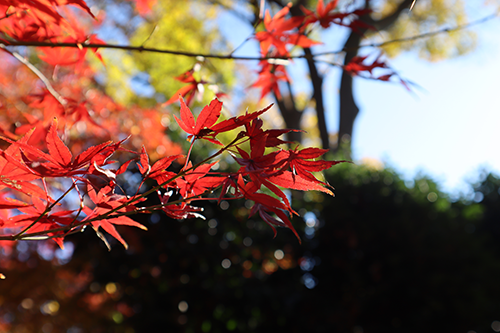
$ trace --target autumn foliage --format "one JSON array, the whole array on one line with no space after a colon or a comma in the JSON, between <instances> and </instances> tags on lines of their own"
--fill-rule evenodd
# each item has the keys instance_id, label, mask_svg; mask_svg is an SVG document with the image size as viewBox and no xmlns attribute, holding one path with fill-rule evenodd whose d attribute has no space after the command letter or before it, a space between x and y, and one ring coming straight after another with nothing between
<instances>
[{"instance_id":1,"label":"autumn foliage","mask_svg":"<svg viewBox=\"0 0 500 333\"><path fill-rule=\"evenodd\" d=\"M202 217L202 209L195 205L198 200L231 200L245 198L253 202L250 215L258 214L270 227L288 227L300 239L291 222L291 217L297 214L283 189L320 191L333 195L331 186L313 175L340 162L320 160L327 150L301 147L280 137L297 129L264 129L260 116L272 107L221 120L223 94L219 94L200 111L193 112L189 107L200 86L208 82L194 76L194 67L176 78L187 84L165 103L153 109L119 105L94 84L96 73L88 63L89 51L102 62L98 48L108 46L91 31L99 22L83 0L26 0L22 1L0 1L0 9L5 15L0 21L1 59L7 66L2 66L0 131L2 144L0 156L0 240L8 241L53 239L61 248L66 236L90 226L109 247L104 231L127 247L127 243L114 227L124 225L147 229L128 216L160 211L175 219ZM341 14L335 11L336 1L325 6L320 0L316 12L303 9L304 16L289 16L290 6L285 7L273 16L267 11L263 20L263 29L253 36L260 43L262 59L259 75L253 86L260 88L262 97L272 92L280 99L279 81L289 81L286 68L278 62L290 57L291 48L311 46L320 43L307 37L317 21L323 28L335 23L354 29L361 24L356 18L365 13L357 12ZM180 100L180 115L172 115L180 128L187 133L190 146L186 153L165 134L165 107ZM120 185L120 178L134 163L143 178L133 195L127 195ZM196 164L191 155L193 147L201 139L214 144L214 152ZM218 157L228 153L239 167L235 172L218 171ZM355 74L383 66L382 61L365 67L359 61L345 68ZM146 16L154 1L137 1L137 10ZM30 50L29 59L17 52L14 45L39 46ZM147 197L157 194L160 204L147 204ZM222 133L233 133L233 139L226 142L220 138ZM142 185L146 182L151 185L146 191Z\"/></svg>"}]
</instances>

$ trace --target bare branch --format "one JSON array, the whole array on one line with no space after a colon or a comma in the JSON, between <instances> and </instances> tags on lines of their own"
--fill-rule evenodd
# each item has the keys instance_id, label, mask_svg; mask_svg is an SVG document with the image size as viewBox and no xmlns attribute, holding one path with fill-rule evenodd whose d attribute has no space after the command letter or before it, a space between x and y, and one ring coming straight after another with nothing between
<instances>
[{"instance_id":1,"label":"bare branch","mask_svg":"<svg viewBox=\"0 0 500 333\"><path fill-rule=\"evenodd\" d=\"M315 60L311 59L307 59L307 63L308 65L311 78L311 82L313 86L313 97L315 101L316 105L316 110L318 121L318 126L322 143L322 149L329 149L329 137L327 128L326 124L325 111L323 100L323 79L322 75L318 72ZM310 48L304 48L305 55L312 54Z\"/></svg>"},{"instance_id":2,"label":"bare branch","mask_svg":"<svg viewBox=\"0 0 500 333\"><path fill-rule=\"evenodd\" d=\"M14 51L8 50L4 44L0 43L0 48L11 55L24 65L30 69L42 82L45 86L49 92L63 107L66 105L66 101L53 87L47 77L24 57L20 54Z\"/></svg>"},{"instance_id":3,"label":"bare branch","mask_svg":"<svg viewBox=\"0 0 500 333\"><path fill-rule=\"evenodd\" d=\"M466 29L471 27L477 25L484 23L498 17L500 12L495 13L491 14L480 19L470 22L466 24L453 27L449 28L445 28L438 30L408 37L377 43L367 44L360 45L360 48L369 47L379 47L391 44L397 43L408 42L417 40L431 37L439 34L452 32Z\"/></svg>"},{"instance_id":4,"label":"bare branch","mask_svg":"<svg viewBox=\"0 0 500 333\"><path fill-rule=\"evenodd\" d=\"M209 54L197 53L139 46L112 44L73 43L55 43L43 42L21 41L5 41L0 47L10 53L13 52L6 49L6 46L19 46L48 47L52 48L57 47L87 48L100 49L116 49L140 52L146 52L159 53L183 56L195 58L200 57L216 59L229 60L258 61L267 60L298 59L310 59L322 56L339 54L343 52L369 47L379 47L390 44L397 43L408 42L420 39L431 37L439 34L462 30L469 28L476 25L481 24L498 17L500 12L496 12L480 19L470 22L466 24L448 28L445 28L417 35L376 43L364 44L354 48L343 48L339 50L311 54L307 54L285 57L267 56L269 57L235 56L228 54Z\"/></svg>"}]
</instances>

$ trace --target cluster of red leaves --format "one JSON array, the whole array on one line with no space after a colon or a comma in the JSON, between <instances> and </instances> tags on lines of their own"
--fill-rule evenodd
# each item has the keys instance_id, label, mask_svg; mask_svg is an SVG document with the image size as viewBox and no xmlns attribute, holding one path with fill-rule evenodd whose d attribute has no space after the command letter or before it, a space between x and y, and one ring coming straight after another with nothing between
<instances>
[{"instance_id":1,"label":"cluster of red leaves","mask_svg":"<svg viewBox=\"0 0 500 333\"><path fill-rule=\"evenodd\" d=\"M323 0L319 0L317 5L316 12L311 11L304 7L302 7L302 11L307 15L304 24L306 26L318 22L319 22L322 28L329 28L333 24L347 27L356 32L362 34L361 28L364 30L369 29L374 30L374 27L373 27L359 19L361 17L370 13L372 10L360 9L349 12L342 12L336 11L338 3L338 0L333 0L325 6Z\"/></svg>"},{"instance_id":2,"label":"cluster of red leaves","mask_svg":"<svg viewBox=\"0 0 500 333\"><path fill-rule=\"evenodd\" d=\"M257 213L270 225L290 228L298 236L289 220L294 212L283 189L314 190L332 194L328 184L317 179L312 173L322 171L340 162L316 160L327 151L315 148L297 149L281 149L277 147L288 142L279 138L292 130L263 129L259 117L271 107L221 121L222 102L216 99L202 109L196 118L181 97L180 118L174 118L191 139L190 151L185 156L165 135L164 115L159 111L120 106L93 85L95 73L86 61L86 49L37 48L35 53L42 61L40 69L53 79L40 85L40 74L17 62L11 50L0 55L10 66L2 66L0 78L0 160L0 240L53 239L62 248L65 236L89 226L107 243L103 230L126 246L115 225L145 227L131 219L128 215L161 211L175 219L202 217L200 208L193 204L198 200L230 200L245 198L254 202L251 214ZM93 16L83 0L30 0L16 1L0 0L0 7L7 15L0 21L0 39L26 41L99 42L66 6L73 5ZM272 48L288 54L286 47L291 44L306 47L316 44L298 30L305 18L286 18L290 7L286 7L273 18L267 13L264 23L267 32L258 35L267 52ZM143 179L133 196L126 196L116 180L135 161ZM222 148L195 166L190 159L191 149L197 140L206 140ZM193 69L176 78L189 85L179 91L189 102L204 81L195 79ZM228 153L240 167L237 172L213 172L217 156ZM270 72L269 80L288 80L284 67L265 62L263 75ZM240 129L234 140L228 143L221 142L219 134ZM146 205L146 196L158 193L160 205ZM277 85L268 86L263 80L255 84L278 95ZM131 149L124 148L124 133L132 134ZM116 162L110 159L118 154L122 156L122 164L113 168ZM154 1L139 1L136 7L153 5ZM141 188L146 180L152 189L142 193ZM184 166L176 172L170 170L173 163ZM150 156L157 161L150 166ZM123 163L124 155L130 158Z\"/></svg>"},{"instance_id":3,"label":"cluster of red leaves","mask_svg":"<svg viewBox=\"0 0 500 333\"><path fill-rule=\"evenodd\" d=\"M124 168L113 170L103 168L112 162L108 160L116 151L121 149L121 143L105 142L99 145L90 147L75 157L57 134L58 121L54 119L45 139L45 145L47 152L41 151L38 147L28 144L34 129L25 134L19 141L13 141L7 138L1 138L10 144L6 151L1 151L0 164L1 171L0 182L0 189L9 188L12 196L24 197L24 201L5 199L6 204L10 202L16 206L8 205L0 208L6 210L5 218L0 222L3 228L17 229L27 227L24 231L35 235L46 235L56 240L61 247L63 237L74 228L78 228L83 222L88 221L97 230L101 227L126 245L115 230L112 224L123 224L144 227L125 216L117 216L110 220L103 218L110 214L134 210L137 201L115 193L116 176L124 172ZM63 199L68 192L56 200L49 194L56 191L47 184L52 184L51 180L57 180L59 184L68 183L70 188L79 191L77 187L85 185L88 189L87 193L95 206L93 210L84 204L84 198L80 196L79 209L71 210L59 210L57 203ZM99 185L91 181L91 176L96 176L102 181ZM86 217L80 217L82 210ZM17 214L14 209L18 210L23 214ZM64 178L71 181L64 183Z\"/></svg>"},{"instance_id":4,"label":"cluster of red leaves","mask_svg":"<svg viewBox=\"0 0 500 333\"><path fill-rule=\"evenodd\" d=\"M290 11L291 3L289 5L280 10L272 18L268 10L266 12L263 23L264 23L264 30L256 33L255 38L260 44L262 55L267 55L271 53L271 46L276 51L275 55L281 57L286 57L290 55L287 46L290 45L305 47L312 47L310 46L320 43L310 39L304 34L296 30L301 27L306 23L304 16L297 16L286 18Z\"/></svg>"},{"instance_id":5,"label":"cluster of red leaves","mask_svg":"<svg viewBox=\"0 0 500 333\"><path fill-rule=\"evenodd\" d=\"M378 80L383 81L390 81L394 77L398 78L399 82L409 91L410 91L409 85L406 81L399 77L399 75L390 68L385 61L381 61L379 56L372 61L368 61L368 56L355 56L349 63L343 67L344 71L348 72L353 76L361 76L365 78ZM381 75L376 75L372 72L376 69L383 69L387 72Z\"/></svg>"},{"instance_id":6,"label":"cluster of red leaves","mask_svg":"<svg viewBox=\"0 0 500 333\"><path fill-rule=\"evenodd\" d=\"M282 98L279 87L279 82L290 82L285 66L290 60L290 49L296 47L308 48L321 43L310 39L308 35L312 27L317 23L326 30L333 24L346 27L360 34L365 30L374 28L360 19L371 12L371 10L357 10L345 12L339 11L337 7L338 0L334 0L325 5L323 0L319 0L315 12L302 6L301 9L304 15L296 16L290 16L291 3L280 10L273 16L267 10L263 22L263 29L255 33L253 38L259 42L261 56L272 58L268 60L261 60L259 64L258 79L250 86L261 88L261 100L267 95L272 92L278 100ZM166 104L170 104L176 101L179 94L187 98L187 104L189 105L202 84L207 83L202 80L196 80L193 76L193 69L184 73L175 79L188 84L180 89ZM343 68L354 75L358 73L351 68ZM385 77L375 78L386 81Z\"/></svg>"},{"instance_id":7,"label":"cluster of red leaves","mask_svg":"<svg viewBox=\"0 0 500 333\"><path fill-rule=\"evenodd\" d=\"M90 15L94 17L89 8L83 0L41 0L37 1L27 0L12 1L8 0L0 1L0 12L5 13L4 17L0 22L0 33L4 35L0 37L0 40L7 40L12 39L17 41L54 42L77 43L105 43L94 35L86 33L79 21L72 12L63 7L65 5L73 5L85 11ZM77 49L73 48L53 49L45 49L40 50L40 59L41 59L52 65L65 65L82 64L85 58L87 52L86 48ZM64 17L59 13L64 11ZM93 51L99 56L97 50Z\"/></svg>"},{"instance_id":8,"label":"cluster of red leaves","mask_svg":"<svg viewBox=\"0 0 500 333\"><path fill-rule=\"evenodd\" d=\"M138 151L144 143L155 159L166 154L178 154L181 150L179 145L171 141L166 132L168 124L167 115L156 110L120 105L106 95L96 82L96 70L87 63L87 48L61 47L55 48L37 47L32 54L43 60L37 66L61 97L57 99L30 69L22 64L7 52L0 53L0 59L5 65L0 67L0 134L13 140L17 140L32 128L36 128L30 140L30 144L39 145L43 142L53 118L57 117L60 125L71 139L68 143L71 150L77 154L90 145L121 136L125 133L133 134L132 147ZM90 31L102 22L77 9L90 10L83 1L43 0L45 1L7 1L0 4L7 6L7 17L0 20L0 39L23 41L49 41L87 43L101 43ZM39 18L30 24L25 21L27 17ZM92 54L102 61L96 49ZM68 4L78 10L67 10ZM31 29L37 34L31 35L26 32Z\"/></svg>"},{"instance_id":9,"label":"cluster of red leaves","mask_svg":"<svg viewBox=\"0 0 500 333\"><path fill-rule=\"evenodd\" d=\"M245 130L239 133L236 140L219 151L228 150L241 167L236 173L222 173L209 171L215 162L203 164L195 168L188 166L185 176L168 181L164 179L156 179L159 183L166 182L166 188L176 190L186 199L195 198L218 187L222 188L218 201L231 193L230 198L244 198L254 201L251 215L257 212L271 226L279 226L291 228L298 237L288 217L296 213L291 207L289 201L281 188L307 191L312 190L320 191L333 195L328 184L317 179L311 172L320 172L340 162L332 161L314 160L324 154L327 150L312 148L290 150L280 149L269 152L265 148L274 148L286 142L277 137L293 130L263 130L260 115L270 109L270 106L262 110L229 119L216 123L220 115L222 103L216 99L203 109L196 120L192 113L181 98L181 119L176 118L180 127L189 134L193 141L199 139L205 139L216 144L223 145L215 138L219 134L244 126ZM242 146L246 142L250 143L250 151L246 151ZM156 169L154 164L147 177L153 178L151 170ZM273 212L277 217L268 214Z\"/></svg>"},{"instance_id":10,"label":"cluster of red leaves","mask_svg":"<svg viewBox=\"0 0 500 333\"><path fill-rule=\"evenodd\" d=\"M36 1L30 0L0 0L0 12L5 15L0 22L0 31L8 37L21 41L44 41L49 40L63 36L70 36L75 38L79 35L70 22L67 21L59 12L58 7L69 4L74 5L84 10L93 17L89 8L83 0L40 0Z\"/></svg>"},{"instance_id":11,"label":"cluster of red leaves","mask_svg":"<svg viewBox=\"0 0 500 333\"><path fill-rule=\"evenodd\" d=\"M310 39L306 36L310 31L311 26L318 22L322 28L327 29L333 24L344 26L358 33L362 33L360 29L374 29L358 18L371 12L367 10L357 10L350 12L341 12L337 10L337 0L331 1L325 6L323 0L319 0L315 12L302 7L302 12L306 15L288 17L291 5L290 4L279 11L272 17L267 10L264 19L264 30L256 33L254 38L260 43L261 55L264 57L272 57L280 59L285 59L290 58L289 47L297 47L307 48L320 43ZM273 92L277 99L281 99L278 81L289 81L285 66L277 64L276 61L266 60L260 62L260 68L258 80L251 86L261 88L261 99L265 97L268 93Z\"/></svg>"},{"instance_id":12,"label":"cluster of red leaves","mask_svg":"<svg viewBox=\"0 0 500 333\"><path fill-rule=\"evenodd\" d=\"M281 98L281 94L279 88L279 81L289 82L289 78L284 65L271 64L269 61L261 61L260 64L261 67L257 81L252 84L252 87L261 87L261 101L268 93L273 92L279 100Z\"/></svg>"},{"instance_id":13,"label":"cluster of red leaves","mask_svg":"<svg viewBox=\"0 0 500 333\"><path fill-rule=\"evenodd\" d=\"M2 228L16 229L23 228L13 239L21 237L25 239L42 235L52 238L62 247L64 237L69 233L78 230L84 225L91 225L100 237L106 240L100 233L100 227L126 246L114 225L126 225L146 228L126 216L132 213L141 213L161 210L174 219L199 217L201 209L191 205L193 201L199 200L218 189L220 194L215 200L228 200L244 198L255 202L251 214L258 213L266 223L272 226L289 227L297 235L289 219L295 213L282 188L307 191L314 190L332 194L328 184L317 179L312 173L322 171L340 162L315 160L327 151L314 148L265 151L286 142L277 137L291 130L263 130L259 116L270 108L220 121L222 103L215 99L201 111L196 119L181 98L181 119L176 118L180 127L190 135L192 144L197 140L205 139L224 147L203 162L193 166L190 162L178 173L166 170L183 155L166 156L150 166L148 155L144 147L138 159L138 167L144 180L151 179L157 183L152 189L158 192L161 204L157 206L137 206L145 200L145 195L126 196L116 192L116 177L125 172L130 163L138 158L129 160L116 170L108 168L111 156L122 148L123 142L106 142L91 147L74 157L57 132L58 122L54 119L45 138L44 151L28 143L35 130L30 130L20 140L2 139L10 144L6 150L0 152L0 186L21 195L25 200L3 199L0 203L3 218L0 222ZM212 159L224 152L229 152L240 166L237 172L229 173L210 171L217 162ZM77 210L58 207L58 203L73 189L78 192L80 200ZM56 178L59 183L67 183L70 189L57 199L51 197L55 191L46 185ZM231 143L224 145L215 136L239 128L243 128ZM168 202L175 192L177 201ZM247 152L243 147L248 141L250 148ZM87 195L90 201L84 199Z\"/></svg>"}]
</instances>

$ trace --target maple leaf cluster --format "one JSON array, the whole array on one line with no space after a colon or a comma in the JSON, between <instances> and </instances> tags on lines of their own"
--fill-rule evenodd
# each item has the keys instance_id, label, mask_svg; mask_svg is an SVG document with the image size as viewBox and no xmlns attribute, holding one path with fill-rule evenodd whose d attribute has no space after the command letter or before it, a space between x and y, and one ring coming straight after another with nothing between
<instances>
[{"instance_id":1,"label":"maple leaf cluster","mask_svg":"<svg viewBox=\"0 0 500 333\"><path fill-rule=\"evenodd\" d=\"M394 71L388 66L386 62L381 60L381 56L380 55L371 62L370 61L368 56L359 56L353 57L351 61L346 65L344 66L344 70L349 73L353 76L360 76L369 79L384 81L390 81L392 77L398 78L400 83L409 91L411 91L409 87L408 82L403 79ZM382 75L375 75L373 70L378 69L383 69L387 72Z\"/></svg>"},{"instance_id":2,"label":"maple leaf cluster","mask_svg":"<svg viewBox=\"0 0 500 333\"><path fill-rule=\"evenodd\" d=\"M90 225L103 240L101 228L126 246L125 242L116 229L114 225L127 225L145 229L145 227L129 218L130 214L147 213L162 211L172 218L181 219L201 216L201 209L192 205L194 201L206 199L208 195L220 189L220 195L211 198L218 201L245 198L254 202L250 215L257 213L272 227L288 227L299 237L290 221L290 217L296 214L282 188L306 191L315 190L333 195L328 184L316 178L312 173L323 171L341 161L315 160L327 152L317 148L268 150L287 142L278 137L292 130L264 130L259 116L272 107L219 121L223 102L215 99L195 117L182 98L180 119L175 117L179 125L191 137L191 146L198 140L207 140L223 147L200 163L193 166L188 156L176 155L164 157L151 165L145 147L136 157L125 162L117 170L107 167L115 162L109 159L116 152L126 150L123 146L124 140L115 143L110 141L93 146L74 156L58 134L58 121L54 118L45 138L45 151L28 143L35 129L29 131L17 142L5 137L1 138L10 144L8 148L0 152L0 189L7 189L13 194L25 198L20 200L7 196L0 201L0 209L3 213L0 227L8 230L21 229L18 233L11 235L12 239L35 239L40 236L53 239L62 247L65 235L81 229L84 225ZM150 179L156 182L150 191L129 197L117 190L117 176L123 174L133 160L137 162L138 168L143 177L143 182ZM217 162L213 160L223 153L229 153L240 166L239 170L231 173L211 171ZM73 190L77 191L80 201L77 209L64 209L57 205ZM217 139L218 134L241 128L233 141L225 145ZM47 185L55 182L69 184L69 188L57 200L53 195L56 191ZM156 206L142 206L147 195L157 191L161 204ZM180 172L168 171L170 165L182 158L186 161ZM249 142L249 151L242 147ZM169 201L174 194L177 200Z\"/></svg>"},{"instance_id":3,"label":"maple leaf cluster","mask_svg":"<svg viewBox=\"0 0 500 333\"><path fill-rule=\"evenodd\" d=\"M271 92L279 101L282 97L279 86L280 82L290 82L285 66L292 60L290 52L297 47L308 48L322 43L307 37L315 26L326 29L333 25L343 26L361 34L367 30L375 30L374 27L364 22L361 18L371 12L371 10L359 9L351 11L341 11L338 7L338 0L331 1L325 5L324 0L318 0L316 11L312 11L301 5L301 9L304 15L290 16L291 3L280 10L272 17L268 9L262 21L262 29L254 33L253 38L258 41L260 48L260 54L263 59L259 63L258 78L250 86L261 89L261 100ZM384 81L389 81L391 77L398 75L394 72L378 76L371 75L372 68L390 68L379 56L371 65L362 64L366 57L355 57L347 66L335 64L354 76L358 75L362 72L370 74L366 78ZM193 75L196 66L176 77L178 81L189 84L179 89L165 104L175 103L178 95L187 98L187 104L190 105L195 95L201 92L201 88L209 82L200 79L196 79ZM408 89L406 82L400 78L401 83Z\"/></svg>"},{"instance_id":4,"label":"maple leaf cluster","mask_svg":"<svg viewBox=\"0 0 500 333\"><path fill-rule=\"evenodd\" d=\"M0 54L0 59L5 65L0 67L0 134L12 140L17 140L33 128L37 128L30 138L29 143L39 147L43 143L54 117L58 118L59 124L68 136L71 150L78 152L93 144L119 137L126 133L133 134L133 139L128 143L136 150L140 150L144 144L155 159L166 154L179 154L181 150L180 145L172 141L167 134L168 124L166 110L162 110L119 104L104 92L98 81L95 66L90 66L88 61L89 55L104 63L99 50L82 47L36 47L31 54L41 60L37 65L39 74L15 58L24 56L15 52L16 48L6 48ZM91 31L101 26L103 11L95 17L83 0L66 1L59 0L41 1L23 0L21 1L0 1L0 8L5 10L5 17L0 20L0 43L7 45L13 42L60 42L84 45L88 43L99 44L104 43ZM137 4L138 9L145 10L146 4L153 5L154 1L143 1Z\"/></svg>"},{"instance_id":5,"label":"maple leaf cluster","mask_svg":"<svg viewBox=\"0 0 500 333\"><path fill-rule=\"evenodd\" d=\"M32 50L40 61L37 68L13 48L5 46L12 42L50 42L75 43L80 46L86 43L103 44L90 30L99 20L85 23L81 18L81 11L94 21L94 16L84 0L0 0L0 9L6 14L0 21L1 60L8 65L0 67L0 222L0 241L52 239L62 248L66 236L89 227L109 246L103 231L127 247L116 226L124 225L147 229L129 216L159 211L174 219L203 218L202 209L195 204L201 200L233 200L245 198L253 202L250 215L257 214L272 227L288 227L299 237L291 222L292 215L297 215L284 190L319 191L333 195L330 185L314 175L341 162L319 160L327 151L315 148L284 148L279 146L292 143L280 138L292 130L264 129L260 116L272 107L222 120L221 115L223 103L215 98L195 116L188 106L201 86L208 82L197 78L196 67L176 78L187 85L167 105L177 100L179 95L186 97L187 103L180 97L180 117L174 116L180 128L187 133L191 145L187 154L165 134L167 116L162 108L145 109L135 106L121 106L99 89L95 72L88 63L88 47L38 47ZM264 22L265 30L255 35L267 52L288 55L287 46L294 45L308 47L316 43L305 36L301 28L306 17L287 18L289 6L272 18L267 12ZM284 67L265 60L260 80L255 83L267 93L273 90L278 96L277 80L289 80ZM141 176L141 182L130 197L119 185L119 179L130 172L134 163ZM193 163L191 156L193 145L204 139L219 149L199 163ZM216 171L216 165L222 154L228 154L240 168L233 172ZM136 9L145 16L156 1L136 1ZM236 131L233 141L223 143L220 134ZM147 198L157 194L160 204L149 205ZM102 61L98 49L90 53Z\"/></svg>"}]
</instances>

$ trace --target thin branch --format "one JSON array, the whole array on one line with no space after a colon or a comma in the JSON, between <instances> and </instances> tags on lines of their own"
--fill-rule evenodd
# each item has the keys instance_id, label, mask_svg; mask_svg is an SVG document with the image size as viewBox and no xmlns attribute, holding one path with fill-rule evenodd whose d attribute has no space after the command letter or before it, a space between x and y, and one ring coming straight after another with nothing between
<instances>
[{"instance_id":1,"label":"thin branch","mask_svg":"<svg viewBox=\"0 0 500 333\"><path fill-rule=\"evenodd\" d=\"M8 18L14 14L14 11L13 13L7 14L4 16L0 18L0 21Z\"/></svg>"},{"instance_id":2,"label":"thin branch","mask_svg":"<svg viewBox=\"0 0 500 333\"><path fill-rule=\"evenodd\" d=\"M64 107L66 103L65 99L54 89L50 82L44 74L24 57L20 54L14 51L10 51L4 43L0 43L0 48L11 55L24 65L30 69L42 82L45 86L51 95Z\"/></svg>"},{"instance_id":3,"label":"thin branch","mask_svg":"<svg viewBox=\"0 0 500 333\"><path fill-rule=\"evenodd\" d=\"M47 206L40 216L28 226L18 233L12 236L12 240L16 240L20 239L22 235L26 233L28 231L37 223L49 213L55 205L56 205L74 188L75 184L73 184L63 195L51 204Z\"/></svg>"},{"instance_id":4,"label":"thin branch","mask_svg":"<svg viewBox=\"0 0 500 333\"><path fill-rule=\"evenodd\" d=\"M324 103L323 99L324 99L322 86L323 84L323 77L318 71L316 65L316 61L312 59L307 59L307 63L309 68L309 72L311 77L311 82L313 86L313 97L315 101L316 105L316 110L318 121L318 127L320 132L320 136L322 143L322 149L329 149L329 137L326 122ZM305 55L311 54L311 48L304 48Z\"/></svg>"},{"instance_id":5,"label":"thin branch","mask_svg":"<svg viewBox=\"0 0 500 333\"><path fill-rule=\"evenodd\" d=\"M409 9L410 12L413 8L416 2L416 0L413 0L413 1Z\"/></svg>"},{"instance_id":6,"label":"thin branch","mask_svg":"<svg viewBox=\"0 0 500 333\"><path fill-rule=\"evenodd\" d=\"M88 48L99 49L115 49L142 52L160 53L183 56L194 58L199 57L227 60L259 61L266 60L309 59L321 56L338 54L346 51L350 51L362 48L371 47L381 47L389 44L407 42L430 37L439 34L462 30L469 28L476 25L481 24L498 17L500 12L496 12L477 20L466 24L434 31L412 36L377 43L365 44L355 48L345 48L335 51L329 51L307 55L305 54L285 57L269 56L264 57L242 56L234 56L231 54L207 54L156 48L137 46L113 44L74 43L57 43L24 41L5 41L0 46L3 49L12 54L16 52L9 51L5 46L19 46L48 47L52 48L57 47ZM19 60L25 63L26 60L21 55ZM44 83L50 84L44 76L40 73L45 79Z\"/></svg>"},{"instance_id":7,"label":"thin branch","mask_svg":"<svg viewBox=\"0 0 500 333\"><path fill-rule=\"evenodd\" d=\"M438 34L445 33L462 30L469 28L476 25L481 24L498 17L500 13L500 11L495 13L494 13L482 18L475 21L470 22L466 24L450 28L446 28L409 37L402 38L378 43L368 44L361 45L360 48L369 47L379 47L395 43L408 42L420 39L431 37Z\"/></svg>"},{"instance_id":8,"label":"thin branch","mask_svg":"<svg viewBox=\"0 0 500 333\"><path fill-rule=\"evenodd\" d=\"M131 215L132 213L140 213L140 211L136 210L129 212L119 212L119 210L136 202L143 198L144 198L176 179L185 176L190 171L195 169L201 165L218 156L229 149L241 139L241 135L237 135L236 138L227 145L195 165L183 171L162 183L154 187L138 196L131 199L129 201L118 206L101 215L86 220L80 221L77 223L73 223L69 226L65 226L31 233L26 233L27 229L15 235L0 235L0 240L8 240L12 241L25 239L29 237L47 236L48 233L52 233L62 231L66 232L67 231L72 232L76 228L85 225L89 225L93 222L106 219L116 218L122 216ZM47 208L35 222L36 223L47 214L54 205L62 199L61 196L54 204ZM191 198L184 198L179 201L171 202L166 205L170 205L182 202L188 202ZM147 210L148 206L141 209L143 210ZM67 194L66 192L63 196Z\"/></svg>"},{"instance_id":9,"label":"thin branch","mask_svg":"<svg viewBox=\"0 0 500 333\"><path fill-rule=\"evenodd\" d=\"M356 48L344 48L340 50L336 51L332 51L313 54L312 56L315 57L326 55L332 55L341 53L345 51L349 51L369 47L380 47L391 44L398 43L409 42L430 37L434 36L439 34L452 32L467 29L473 26L481 24L498 17L500 13L500 11L489 15L477 20L470 22L466 24L453 27L449 28L445 28L417 35L396 39L391 40L377 43L363 44Z\"/></svg>"},{"instance_id":10,"label":"thin branch","mask_svg":"<svg viewBox=\"0 0 500 333\"><path fill-rule=\"evenodd\" d=\"M247 60L256 60L279 59L288 59L288 57L262 57L242 56L222 55L198 53L183 51L177 51L166 49L155 48L140 46L136 46L113 44L73 43L59 43L24 41L9 41L4 43L6 46L23 46L46 47L64 47L81 48L104 49L115 49L140 52L145 52L169 54L189 57L193 58L200 57L216 59Z\"/></svg>"}]
</instances>

